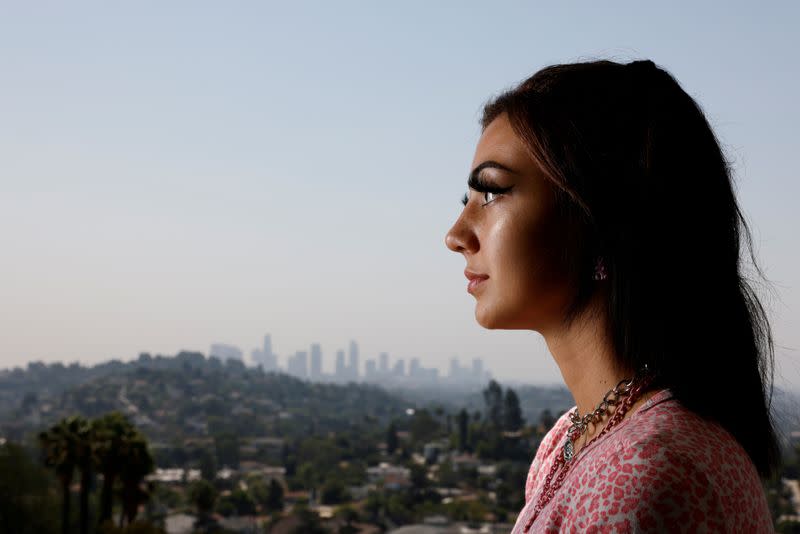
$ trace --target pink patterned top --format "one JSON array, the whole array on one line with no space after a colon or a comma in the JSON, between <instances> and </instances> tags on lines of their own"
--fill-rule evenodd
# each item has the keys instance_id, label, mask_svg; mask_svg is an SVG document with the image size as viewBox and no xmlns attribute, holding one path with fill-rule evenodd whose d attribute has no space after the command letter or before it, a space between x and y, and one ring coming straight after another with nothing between
<instances>
[{"instance_id":1,"label":"pink patterned top","mask_svg":"<svg viewBox=\"0 0 800 534\"><path fill-rule=\"evenodd\" d=\"M719 424L705 420L683 406L668 389L662 389L606 434L579 451L562 485L531 526L529 533L556 532L604 533L685 532L741 532L752 533L775 532L760 477L748 455L735 439ZM519 514L511 534L522 534L557 454L561 454L566 432L570 425L568 415L574 407L562 415L542 441L531 464L525 488L525 505Z\"/></svg>"}]
</instances>

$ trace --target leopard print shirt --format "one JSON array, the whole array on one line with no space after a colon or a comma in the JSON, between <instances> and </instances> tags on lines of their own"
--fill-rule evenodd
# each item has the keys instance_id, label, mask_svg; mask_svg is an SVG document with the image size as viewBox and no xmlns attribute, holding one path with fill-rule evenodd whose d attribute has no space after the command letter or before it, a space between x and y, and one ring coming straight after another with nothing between
<instances>
[{"instance_id":1,"label":"leopard print shirt","mask_svg":"<svg viewBox=\"0 0 800 534\"><path fill-rule=\"evenodd\" d=\"M752 533L774 532L773 523L760 477L748 455L735 439L719 424L704 419L684 407L668 389L661 389L637 410L602 437L580 450L562 485L531 526L529 533L573 533L732 532ZM523 534L556 455L560 453L570 424L568 415L574 407L562 415L543 439L530 466L525 489L525 504L518 516L511 534Z\"/></svg>"}]
</instances>

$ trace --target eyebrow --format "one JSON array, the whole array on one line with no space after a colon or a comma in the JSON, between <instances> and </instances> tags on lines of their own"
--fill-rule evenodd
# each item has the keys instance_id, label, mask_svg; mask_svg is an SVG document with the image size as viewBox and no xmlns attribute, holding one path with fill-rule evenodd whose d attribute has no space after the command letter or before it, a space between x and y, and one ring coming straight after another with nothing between
<instances>
[{"instance_id":1,"label":"eyebrow","mask_svg":"<svg viewBox=\"0 0 800 534\"><path fill-rule=\"evenodd\" d=\"M488 160L483 162L474 168L469 175L468 180L468 186L473 188L481 182L479 175L482 170L488 168L496 168L512 174L516 174L513 170L495 161Z\"/></svg>"}]
</instances>

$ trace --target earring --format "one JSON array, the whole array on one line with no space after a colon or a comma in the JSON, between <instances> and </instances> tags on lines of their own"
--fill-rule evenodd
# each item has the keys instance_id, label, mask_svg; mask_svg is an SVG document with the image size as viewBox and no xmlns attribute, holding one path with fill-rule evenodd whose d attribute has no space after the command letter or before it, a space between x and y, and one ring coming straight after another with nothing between
<instances>
[{"instance_id":1,"label":"earring","mask_svg":"<svg viewBox=\"0 0 800 534\"><path fill-rule=\"evenodd\" d=\"M604 280L607 278L607 274L605 264L602 256L598 256L596 260L593 277L594 280Z\"/></svg>"}]
</instances>

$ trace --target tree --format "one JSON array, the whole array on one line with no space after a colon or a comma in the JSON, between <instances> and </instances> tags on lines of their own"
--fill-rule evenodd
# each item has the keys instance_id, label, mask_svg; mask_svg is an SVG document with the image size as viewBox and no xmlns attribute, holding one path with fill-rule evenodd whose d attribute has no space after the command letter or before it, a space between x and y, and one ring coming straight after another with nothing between
<instances>
[{"instance_id":1,"label":"tree","mask_svg":"<svg viewBox=\"0 0 800 534\"><path fill-rule=\"evenodd\" d=\"M351 524L360 519L360 518L357 510L350 506L345 505L337 509L335 513L335 516L345 521L345 524L340 527L337 534L355 534L360 530Z\"/></svg>"},{"instance_id":2,"label":"tree","mask_svg":"<svg viewBox=\"0 0 800 534\"><path fill-rule=\"evenodd\" d=\"M239 440L237 434L227 433L214 435L217 460L218 465L226 466L233 469L239 469Z\"/></svg>"},{"instance_id":3,"label":"tree","mask_svg":"<svg viewBox=\"0 0 800 534\"><path fill-rule=\"evenodd\" d=\"M386 450L389 455L393 454L397 448L398 444L398 438L395 423L396 422L392 421L389 426L387 433L387 446Z\"/></svg>"},{"instance_id":4,"label":"tree","mask_svg":"<svg viewBox=\"0 0 800 534\"><path fill-rule=\"evenodd\" d=\"M256 514L256 505L255 501L250 494L240 488L237 488L228 495L221 498L218 507L225 505L229 505L229 509L239 516ZM232 515L229 513L223 513L223 515Z\"/></svg>"},{"instance_id":5,"label":"tree","mask_svg":"<svg viewBox=\"0 0 800 534\"><path fill-rule=\"evenodd\" d=\"M283 496L284 494L282 486L275 479L271 479L269 486L267 497L266 508L270 511L281 511L283 508Z\"/></svg>"},{"instance_id":6,"label":"tree","mask_svg":"<svg viewBox=\"0 0 800 534\"><path fill-rule=\"evenodd\" d=\"M299 524L291 532L291 534L327 534L329 531L321 525L318 514L303 504L297 504L293 510L293 515L299 519Z\"/></svg>"},{"instance_id":7,"label":"tree","mask_svg":"<svg viewBox=\"0 0 800 534\"><path fill-rule=\"evenodd\" d=\"M410 430L413 442L417 442L426 441L434 437L439 430L439 424L426 409L420 409L415 412L410 422Z\"/></svg>"},{"instance_id":8,"label":"tree","mask_svg":"<svg viewBox=\"0 0 800 534\"><path fill-rule=\"evenodd\" d=\"M321 503L326 505L331 504L339 504L348 500L349 496L347 490L341 480L332 479L334 480L327 480L324 484L321 491Z\"/></svg>"},{"instance_id":9,"label":"tree","mask_svg":"<svg viewBox=\"0 0 800 534\"><path fill-rule=\"evenodd\" d=\"M147 492L141 489L141 484L147 474L153 471L154 461L148 449L146 440L123 415L117 412L112 412L100 418L90 421L82 417L74 416L63 420L47 431L41 433L39 438L42 446L46 465L54 467L61 481L67 488L64 492L66 510L63 511L63 518L66 522L65 530L69 528L69 515L70 497L68 488L72 480L73 473L76 467L80 474L80 504L79 531L84 534L89 532L89 496L96 472L100 472L103 476L99 518L99 525L111 521L114 485L118 478L122 483L122 513L120 517L120 527L126 518L129 524L133 523L139 506L147 497Z\"/></svg>"},{"instance_id":10,"label":"tree","mask_svg":"<svg viewBox=\"0 0 800 534\"><path fill-rule=\"evenodd\" d=\"M87 420L81 417L76 419L76 424L75 433L77 437L77 459L76 466L81 474L79 500L79 530L81 534L87 534L89 531L89 495L94 477L95 467L97 463L96 446L96 442L93 425Z\"/></svg>"},{"instance_id":11,"label":"tree","mask_svg":"<svg viewBox=\"0 0 800 534\"><path fill-rule=\"evenodd\" d=\"M124 463L120 473L120 479L122 483L122 504L123 511L120 517L120 527L123 518L127 519L128 524L134 523L140 505L148 500L150 494L141 487L146 476L154 470L154 461L144 437L138 433L123 444L123 453Z\"/></svg>"},{"instance_id":12,"label":"tree","mask_svg":"<svg viewBox=\"0 0 800 534\"><path fill-rule=\"evenodd\" d=\"M58 512L59 508L58 493L52 491L54 484L53 476L47 469L31 458L21 446L7 441L4 445L0 445L0 532L20 534L53 534L58 532L59 522Z\"/></svg>"},{"instance_id":13,"label":"tree","mask_svg":"<svg viewBox=\"0 0 800 534\"><path fill-rule=\"evenodd\" d=\"M125 447L127 442L136 437L137 433L134 427L124 415L118 412L112 412L93 421L94 431L97 447L98 468L103 477L103 482L101 493L99 524L111 520L113 504L113 492L114 484L123 466L125 459Z\"/></svg>"},{"instance_id":14,"label":"tree","mask_svg":"<svg viewBox=\"0 0 800 534\"><path fill-rule=\"evenodd\" d=\"M518 397L512 388L507 388L504 400L504 409L503 413L504 425L504 429L512 432L518 430L524 423Z\"/></svg>"},{"instance_id":15,"label":"tree","mask_svg":"<svg viewBox=\"0 0 800 534\"><path fill-rule=\"evenodd\" d=\"M444 487L455 487L458 483L459 479L459 475L453 468L452 463L448 460L441 463L437 472L437 477L439 484Z\"/></svg>"},{"instance_id":16,"label":"tree","mask_svg":"<svg viewBox=\"0 0 800 534\"><path fill-rule=\"evenodd\" d=\"M216 490L210 482L203 480L199 480L192 483L189 489L189 498L196 508L199 516L205 515L211 512L214 508L217 496Z\"/></svg>"},{"instance_id":17,"label":"tree","mask_svg":"<svg viewBox=\"0 0 800 534\"><path fill-rule=\"evenodd\" d=\"M44 465L54 470L61 484L62 498L62 533L68 534L70 530L71 508L71 500L70 489L78 459L78 429L80 425L80 420L74 416L60 421L49 429L40 433L38 437L43 454Z\"/></svg>"},{"instance_id":18,"label":"tree","mask_svg":"<svg viewBox=\"0 0 800 534\"><path fill-rule=\"evenodd\" d=\"M217 467L216 456L206 449L202 449L199 467L201 472L201 476L203 479L213 483L216 479L217 471Z\"/></svg>"},{"instance_id":19,"label":"tree","mask_svg":"<svg viewBox=\"0 0 800 534\"><path fill-rule=\"evenodd\" d=\"M463 452L468 449L468 432L469 416L466 409L462 409L458 415L458 446L460 451Z\"/></svg>"},{"instance_id":20,"label":"tree","mask_svg":"<svg viewBox=\"0 0 800 534\"><path fill-rule=\"evenodd\" d=\"M429 482L427 476L427 469L425 466L414 463L409 465L410 471L410 480L414 488L418 490L423 490L429 486Z\"/></svg>"},{"instance_id":21,"label":"tree","mask_svg":"<svg viewBox=\"0 0 800 534\"><path fill-rule=\"evenodd\" d=\"M556 421L549 409L546 409L541 412L540 418L540 422L544 428L546 432L552 428Z\"/></svg>"},{"instance_id":22,"label":"tree","mask_svg":"<svg viewBox=\"0 0 800 534\"><path fill-rule=\"evenodd\" d=\"M487 410L487 417L489 424L498 429L502 428L503 408L503 394L501 386L496 381L492 379L486 389L483 390L483 394Z\"/></svg>"}]
</instances>

